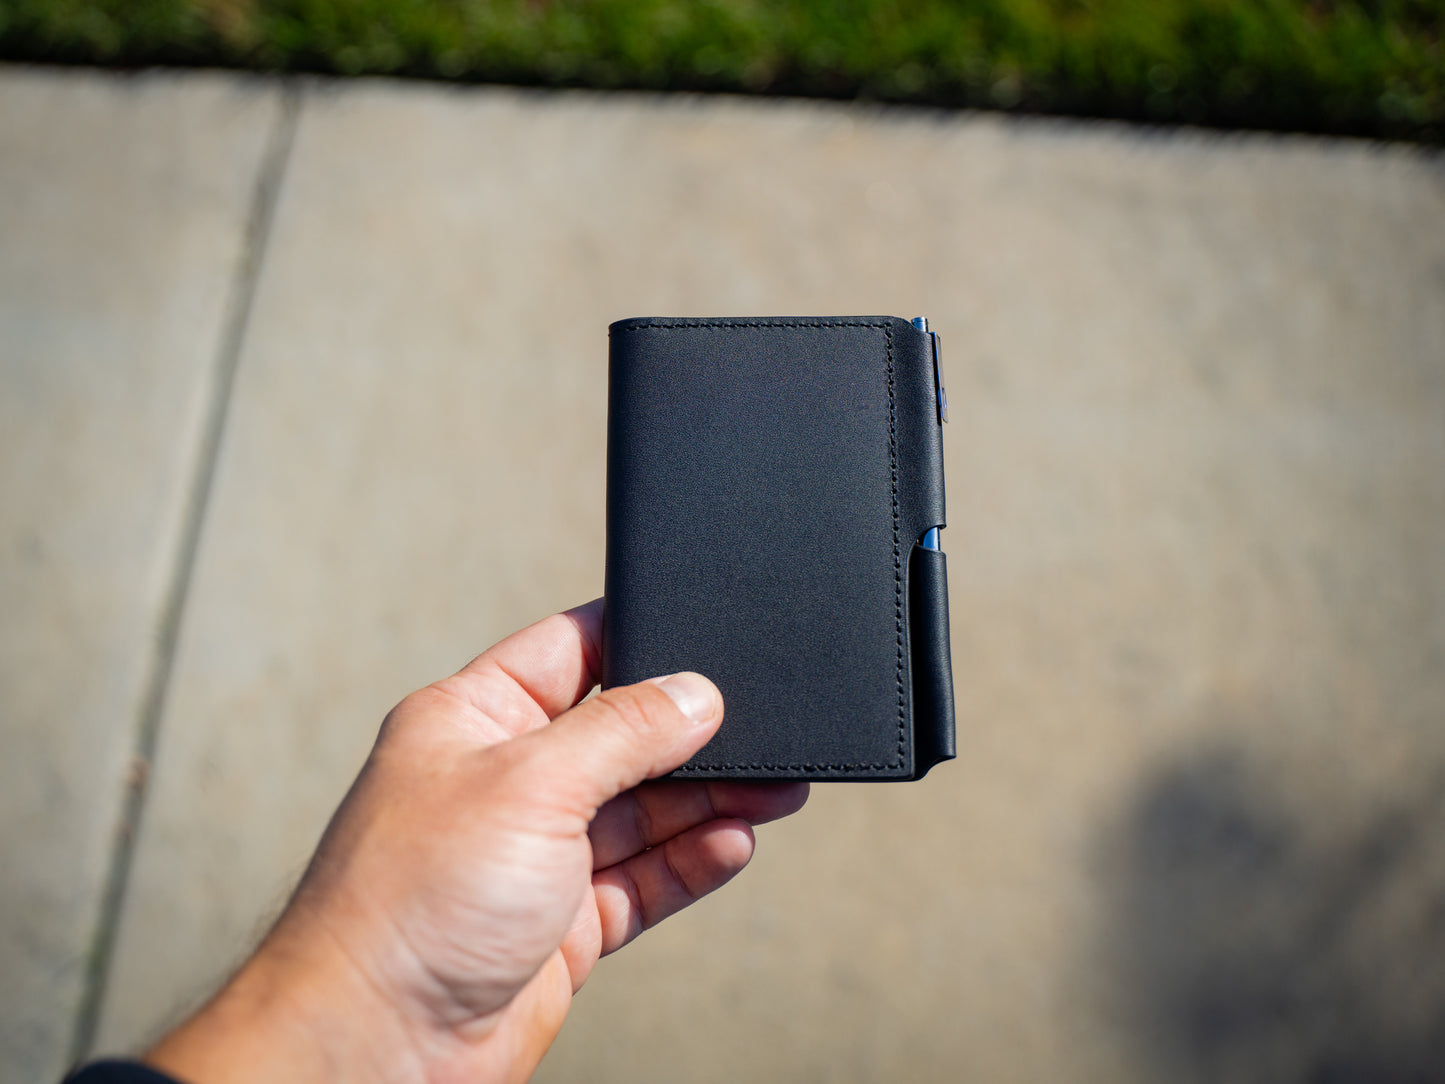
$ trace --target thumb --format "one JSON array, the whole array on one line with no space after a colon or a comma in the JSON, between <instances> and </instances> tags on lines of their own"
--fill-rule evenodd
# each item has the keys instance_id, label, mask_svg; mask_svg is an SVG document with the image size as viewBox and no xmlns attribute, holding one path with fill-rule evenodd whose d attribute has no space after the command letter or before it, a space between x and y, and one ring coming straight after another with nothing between
<instances>
[{"instance_id":1,"label":"thumb","mask_svg":"<svg viewBox=\"0 0 1445 1084\"><path fill-rule=\"evenodd\" d=\"M572 797L584 806L589 817L606 801L648 779L665 773L684 763L714 735L723 717L722 695L711 681L697 673L683 672L631 685L609 689L563 713L550 724L525 736L540 764L568 780Z\"/></svg>"}]
</instances>

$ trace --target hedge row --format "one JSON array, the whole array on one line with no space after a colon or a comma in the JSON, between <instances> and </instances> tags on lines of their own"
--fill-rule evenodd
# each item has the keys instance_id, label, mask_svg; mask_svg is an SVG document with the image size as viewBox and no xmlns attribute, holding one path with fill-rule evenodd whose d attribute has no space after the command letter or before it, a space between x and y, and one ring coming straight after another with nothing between
<instances>
[{"instance_id":1,"label":"hedge row","mask_svg":"<svg viewBox=\"0 0 1445 1084\"><path fill-rule=\"evenodd\" d=\"M376 74L531 85L700 90L847 98L1412 139L1435 143L1445 139L1445 0L814 0L25 0L0 0L0 58L125 66L176 64L361 75Z\"/></svg>"}]
</instances>

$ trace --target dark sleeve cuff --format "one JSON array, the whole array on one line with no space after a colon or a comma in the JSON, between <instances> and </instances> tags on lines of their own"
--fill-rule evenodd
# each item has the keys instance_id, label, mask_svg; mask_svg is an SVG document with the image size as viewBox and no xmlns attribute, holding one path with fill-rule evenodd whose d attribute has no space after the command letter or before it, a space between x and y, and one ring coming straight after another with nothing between
<instances>
[{"instance_id":1,"label":"dark sleeve cuff","mask_svg":"<svg viewBox=\"0 0 1445 1084\"><path fill-rule=\"evenodd\" d=\"M105 1060L83 1066L66 1078L63 1084L180 1084L172 1078L134 1061Z\"/></svg>"}]
</instances>

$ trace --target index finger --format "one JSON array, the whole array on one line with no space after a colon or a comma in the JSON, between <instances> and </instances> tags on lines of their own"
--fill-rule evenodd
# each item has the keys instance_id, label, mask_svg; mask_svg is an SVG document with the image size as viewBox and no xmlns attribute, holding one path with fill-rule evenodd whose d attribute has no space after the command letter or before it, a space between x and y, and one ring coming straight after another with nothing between
<instances>
[{"instance_id":1,"label":"index finger","mask_svg":"<svg viewBox=\"0 0 1445 1084\"><path fill-rule=\"evenodd\" d=\"M454 691L515 734L541 726L578 703L598 681L600 676L603 599L599 598L580 606L545 618L509 636L473 659L450 681Z\"/></svg>"}]
</instances>

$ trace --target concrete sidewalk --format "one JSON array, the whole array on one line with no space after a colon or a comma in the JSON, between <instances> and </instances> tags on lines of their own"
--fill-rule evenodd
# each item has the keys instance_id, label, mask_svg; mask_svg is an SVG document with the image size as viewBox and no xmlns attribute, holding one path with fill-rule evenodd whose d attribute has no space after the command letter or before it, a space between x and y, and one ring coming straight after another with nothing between
<instances>
[{"instance_id":1,"label":"concrete sidewalk","mask_svg":"<svg viewBox=\"0 0 1445 1084\"><path fill-rule=\"evenodd\" d=\"M925 313L945 340L952 611L961 757L916 786L818 788L804 814L760 831L759 857L738 882L599 967L539 1077L544 1080L1109 1081L1423 1078L1444 1054L1445 861L1435 843L1445 792L1445 176L1439 159L1399 148L802 103L260 80L203 74L126 76L0 68L0 975L0 1083L56 1079L74 1051L133 1049L206 993L275 912L392 703L523 623L601 592L606 324L628 315Z\"/></svg>"}]
</instances>

